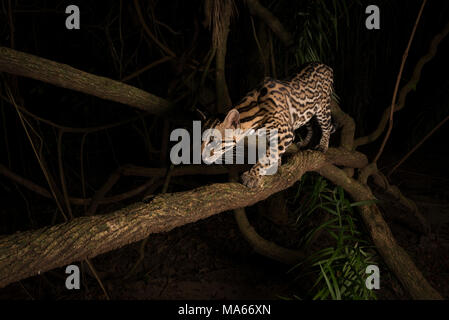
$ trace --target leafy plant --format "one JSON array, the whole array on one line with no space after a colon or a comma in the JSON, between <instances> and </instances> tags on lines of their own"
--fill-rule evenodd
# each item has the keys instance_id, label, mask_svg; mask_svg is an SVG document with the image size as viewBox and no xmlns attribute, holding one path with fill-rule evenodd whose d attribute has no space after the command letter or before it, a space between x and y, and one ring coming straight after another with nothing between
<instances>
[{"instance_id":1,"label":"leafy plant","mask_svg":"<svg viewBox=\"0 0 449 320\"><path fill-rule=\"evenodd\" d=\"M332 187L324 178L311 175L306 175L299 185L297 194L292 199L293 204L298 203L298 208L295 212L297 216L297 225L301 228L312 214L319 212L323 213L326 218L317 226L308 231L301 240L304 250L313 251L312 244L316 243L318 238L323 240L324 245L322 244L320 249L316 250L304 261L292 268L289 272L302 272L297 278L315 277L315 281L310 289L309 297L315 300L324 299L343 300L341 299L358 300L376 299L373 291L366 288L365 283L366 276L365 271L367 266L376 263L376 255L371 244L364 237L361 231L359 231L357 219L354 215L353 208L362 205L369 205L371 201L356 202L352 203L347 199L342 187ZM298 201L303 193L302 201Z\"/></svg>"}]
</instances>

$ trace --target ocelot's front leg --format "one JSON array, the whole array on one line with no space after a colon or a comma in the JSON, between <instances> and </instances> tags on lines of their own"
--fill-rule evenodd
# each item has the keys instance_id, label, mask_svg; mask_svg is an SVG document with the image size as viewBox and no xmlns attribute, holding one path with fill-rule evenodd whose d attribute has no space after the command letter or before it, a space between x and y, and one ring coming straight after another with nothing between
<instances>
[{"instance_id":1,"label":"ocelot's front leg","mask_svg":"<svg viewBox=\"0 0 449 320\"><path fill-rule=\"evenodd\" d=\"M262 157L259 160L250 170L242 174L242 181L245 186L252 188L259 187L261 184L262 177L266 175L272 175L276 173L281 164L281 156L292 142L293 140L293 132L289 130L288 132L279 134L279 144L278 141L278 135L270 136L269 147L266 154Z\"/></svg>"}]
</instances>

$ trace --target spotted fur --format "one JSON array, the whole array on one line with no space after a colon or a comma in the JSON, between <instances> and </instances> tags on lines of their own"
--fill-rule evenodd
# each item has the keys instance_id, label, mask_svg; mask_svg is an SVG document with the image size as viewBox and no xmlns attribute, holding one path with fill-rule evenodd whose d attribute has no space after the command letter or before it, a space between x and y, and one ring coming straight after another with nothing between
<instances>
[{"instance_id":1,"label":"spotted fur","mask_svg":"<svg viewBox=\"0 0 449 320\"><path fill-rule=\"evenodd\" d=\"M221 153L213 155L215 159L236 145L238 141L245 137L241 133L251 129L257 130L263 128L268 131L276 128L278 132L278 150L270 150L247 172L242 175L242 182L249 187L257 187L260 183L261 175L266 174L271 159L280 163L280 157L292 142L294 138L294 130L306 125L309 131L306 140L310 140L311 132L310 119L315 116L322 132L320 142L315 149L323 152L327 151L332 128L330 104L333 87L333 72L331 68L321 63L310 63L294 77L286 81L274 79L267 77L260 86L247 94L227 115L224 121L215 125L214 128L219 130L224 137L224 129L234 129L235 133L232 139L222 140ZM207 146L210 141L206 139L203 148Z\"/></svg>"}]
</instances>

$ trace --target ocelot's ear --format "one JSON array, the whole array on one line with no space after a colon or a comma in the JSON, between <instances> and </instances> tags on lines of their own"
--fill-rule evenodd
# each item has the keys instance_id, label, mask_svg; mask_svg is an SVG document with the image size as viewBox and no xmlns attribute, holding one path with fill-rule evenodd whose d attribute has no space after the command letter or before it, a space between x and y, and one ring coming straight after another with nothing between
<instances>
[{"instance_id":1,"label":"ocelot's ear","mask_svg":"<svg viewBox=\"0 0 449 320\"><path fill-rule=\"evenodd\" d=\"M240 116L239 112L235 109L233 109L229 111L224 121L223 122L224 127L227 129L236 129L240 128Z\"/></svg>"}]
</instances>

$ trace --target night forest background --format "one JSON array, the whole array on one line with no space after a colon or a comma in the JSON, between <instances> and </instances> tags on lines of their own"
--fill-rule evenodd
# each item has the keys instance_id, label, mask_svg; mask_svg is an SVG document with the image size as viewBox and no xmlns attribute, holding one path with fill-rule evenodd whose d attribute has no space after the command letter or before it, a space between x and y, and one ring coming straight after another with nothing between
<instances>
[{"instance_id":1,"label":"night forest background","mask_svg":"<svg viewBox=\"0 0 449 320\"><path fill-rule=\"evenodd\" d=\"M252 0L244 1L197 0L141 1L62 1L2 0L0 6L0 293L0 299L399 299L449 297L449 197L448 142L449 91L448 60L449 2L426 1L400 76L392 128L382 152L378 152L387 132L389 113L401 63L423 1ZM97 250L89 246L100 232L97 225L80 230L68 229L67 233L86 233L79 246L90 249L76 257L78 245L63 236L47 248L63 247L65 251L53 256L41 245L17 238L32 239L33 230L83 221L87 224L139 202L142 208L158 201L169 201L179 193L219 183L244 195L245 188L228 182L236 179L226 167L201 165L178 169L170 163L170 132L176 128L192 129L192 120L218 119L266 76L283 80L297 73L306 62L319 61L333 67L338 128L331 138L331 147L343 146L343 132L352 131L354 139L346 150L366 162L351 167L332 152L335 166L356 182L367 186L377 200L354 196L346 186L316 170L309 170L293 184L270 192L241 211L220 189L196 210L183 212L193 216L208 207L208 215L183 222L177 207L176 228L166 226L155 231L149 226L127 233L128 222ZM68 76L46 70L47 62L23 74L7 60L14 56L26 66L36 63L29 54L141 89L157 97L144 107L118 97L127 90L102 80L89 88L103 93L93 94ZM81 290L65 290L65 266L72 263L81 267ZM365 287L366 265L377 264L381 271L381 289L369 290ZM66 6L76 4L81 12L81 30L66 30ZM380 30L366 30L366 6L377 5L380 10ZM369 136L378 128L384 115L386 120L378 138L364 142L357 138ZM409 279L402 269L411 269L409 262L423 276ZM16 241L31 260L12 254ZM16 280L5 270L29 270ZM365 167L374 162L374 173L367 179ZM265 248L267 243L274 244L282 257ZM30 73L46 75L46 80L40 81ZM38 275L36 271L46 265L53 267ZM314 127L314 140L319 137L319 129ZM292 162L302 155L288 155ZM248 194L247 199L256 199L258 195ZM388 246L392 238L398 246ZM385 227L375 229L385 220Z\"/></svg>"}]
</instances>

